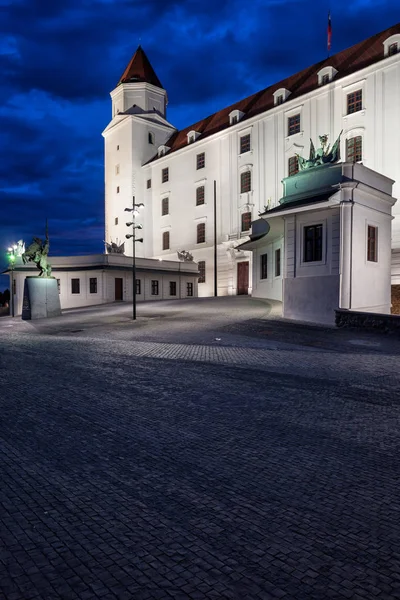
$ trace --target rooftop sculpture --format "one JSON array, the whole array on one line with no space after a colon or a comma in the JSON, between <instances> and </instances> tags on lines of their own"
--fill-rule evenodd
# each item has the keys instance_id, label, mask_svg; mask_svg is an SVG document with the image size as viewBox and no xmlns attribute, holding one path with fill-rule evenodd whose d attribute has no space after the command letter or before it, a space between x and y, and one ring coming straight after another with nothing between
<instances>
[{"instance_id":1,"label":"rooftop sculpture","mask_svg":"<svg viewBox=\"0 0 400 600\"><path fill-rule=\"evenodd\" d=\"M328 135L326 134L319 136L321 147L316 150L312 140L310 138L310 151L308 159L304 158L297 154L299 169L300 171L330 163L337 162L340 158L340 140L343 129L332 147L331 149L328 143Z\"/></svg>"}]
</instances>

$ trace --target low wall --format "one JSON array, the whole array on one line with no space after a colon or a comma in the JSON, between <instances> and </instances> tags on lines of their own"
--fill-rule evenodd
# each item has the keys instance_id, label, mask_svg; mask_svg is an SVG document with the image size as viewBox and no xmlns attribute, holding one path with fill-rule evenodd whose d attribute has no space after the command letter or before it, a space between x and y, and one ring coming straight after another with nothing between
<instances>
[{"instance_id":1,"label":"low wall","mask_svg":"<svg viewBox=\"0 0 400 600\"><path fill-rule=\"evenodd\" d=\"M375 313L370 313L340 309L335 311L335 322L337 327L342 328L349 328L367 330L373 330L383 332L395 332L400 335L400 315L395 315Z\"/></svg>"}]
</instances>

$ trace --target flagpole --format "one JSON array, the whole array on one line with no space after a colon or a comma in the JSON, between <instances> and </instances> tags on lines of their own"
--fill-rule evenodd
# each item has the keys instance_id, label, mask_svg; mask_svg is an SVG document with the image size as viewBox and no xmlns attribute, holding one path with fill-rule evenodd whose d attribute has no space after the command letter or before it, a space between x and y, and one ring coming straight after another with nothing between
<instances>
[{"instance_id":1,"label":"flagpole","mask_svg":"<svg viewBox=\"0 0 400 600\"><path fill-rule=\"evenodd\" d=\"M328 17L327 36L327 55L328 59L330 57L331 45L332 29L331 20L331 16L330 9L329 9L328 13Z\"/></svg>"}]
</instances>

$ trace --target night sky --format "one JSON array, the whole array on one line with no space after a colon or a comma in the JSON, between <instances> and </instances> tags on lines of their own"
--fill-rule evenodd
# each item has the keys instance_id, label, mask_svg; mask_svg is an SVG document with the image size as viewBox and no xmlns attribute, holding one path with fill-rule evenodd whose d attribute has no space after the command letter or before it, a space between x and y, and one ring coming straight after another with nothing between
<instances>
[{"instance_id":1,"label":"night sky","mask_svg":"<svg viewBox=\"0 0 400 600\"><path fill-rule=\"evenodd\" d=\"M33 235L44 236L46 216L49 220L51 255L103 253L104 219L103 131L111 117L110 91L114 88L140 42L169 96L168 118L176 127L181 128L265 87L326 57L327 15L330 5L332 18L332 54L400 21L400 0L292 0L218 0L142 0L0 0L2 16L0 23L0 115L0 267L6 267L5 248L20 238L29 243ZM0 291L8 286L8 278L0 275Z\"/></svg>"}]
</instances>

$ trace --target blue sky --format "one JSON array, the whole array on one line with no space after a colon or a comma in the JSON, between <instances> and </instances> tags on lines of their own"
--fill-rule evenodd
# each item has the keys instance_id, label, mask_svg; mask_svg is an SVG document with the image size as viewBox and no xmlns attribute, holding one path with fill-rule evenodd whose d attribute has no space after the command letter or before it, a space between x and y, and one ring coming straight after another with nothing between
<instances>
[{"instance_id":1,"label":"blue sky","mask_svg":"<svg viewBox=\"0 0 400 600\"><path fill-rule=\"evenodd\" d=\"M44 235L45 219L49 219L51 255L102 253L104 236L103 139L100 133L110 121L110 93L140 42L169 96L168 118L176 127L181 128L326 57L327 14L330 5L332 17L332 53L337 52L400 21L399 0L338 0L330 3L326 0L253 0L250 4L237 0L187 0L183 1L153 0L8 0L0 0L0 73L0 266L5 266L5 248L13 241ZM0 290L7 287L8 279L0 276Z\"/></svg>"}]
</instances>

